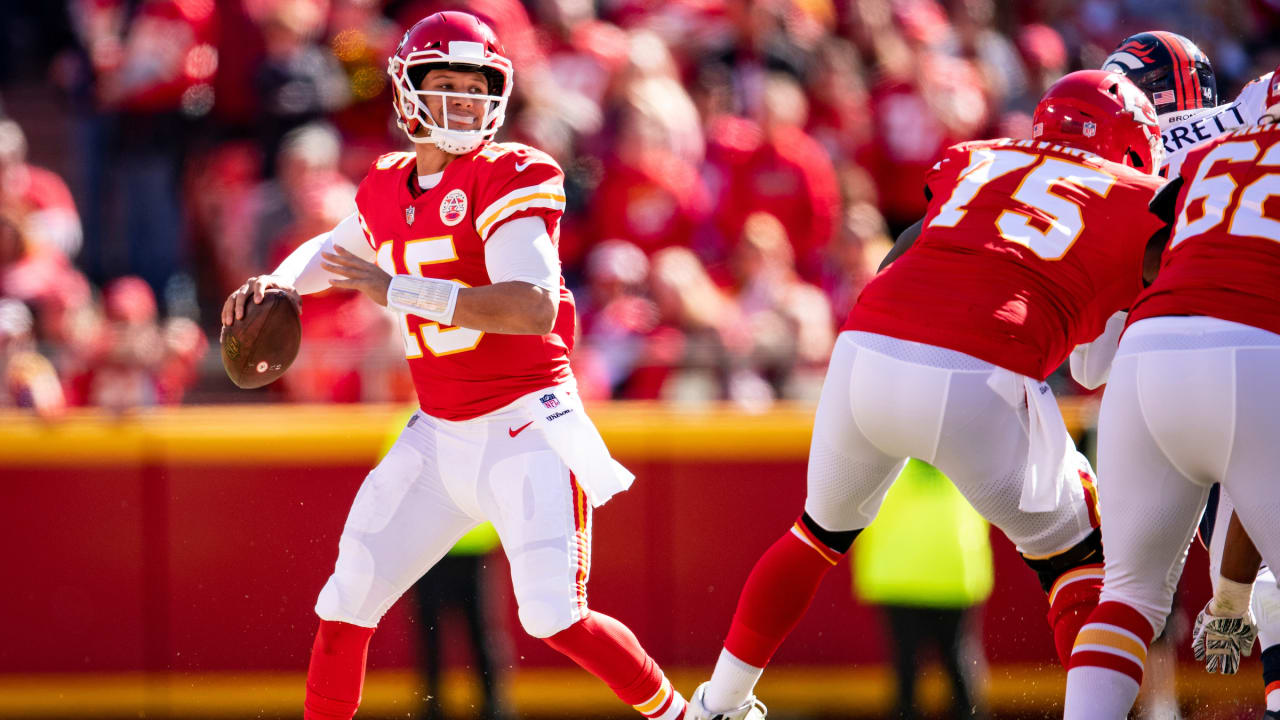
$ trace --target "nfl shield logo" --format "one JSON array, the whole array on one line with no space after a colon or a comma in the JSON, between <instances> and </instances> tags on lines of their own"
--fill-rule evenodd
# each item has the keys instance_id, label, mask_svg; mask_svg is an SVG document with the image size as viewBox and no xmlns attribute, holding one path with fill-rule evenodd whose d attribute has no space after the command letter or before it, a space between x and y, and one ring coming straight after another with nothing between
<instances>
[{"instance_id":1,"label":"nfl shield logo","mask_svg":"<svg viewBox=\"0 0 1280 720\"><path fill-rule=\"evenodd\" d=\"M539 399L546 408L554 408L558 407L560 403L554 394L546 394Z\"/></svg>"},{"instance_id":2,"label":"nfl shield logo","mask_svg":"<svg viewBox=\"0 0 1280 720\"><path fill-rule=\"evenodd\" d=\"M415 215L415 206L411 205L405 209L405 220L408 225L412 225L414 223Z\"/></svg>"},{"instance_id":3,"label":"nfl shield logo","mask_svg":"<svg viewBox=\"0 0 1280 720\"><path fill-rule=\"evenodd\" d=\"M1083 135L1086 137L1093 137L1096 135L1096 131L1097 127L1095 123L1091 121L1086 121L1083 125Z\"/></svg>"}]
</instances>

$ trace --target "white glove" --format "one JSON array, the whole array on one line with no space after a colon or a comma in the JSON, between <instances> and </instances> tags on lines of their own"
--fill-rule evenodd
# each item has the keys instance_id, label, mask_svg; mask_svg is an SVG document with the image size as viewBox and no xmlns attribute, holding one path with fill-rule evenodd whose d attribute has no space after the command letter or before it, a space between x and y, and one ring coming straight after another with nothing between
<instances>
[{"instance_id":1,"label":"white glove","mask_svg":"<svg viewBox=\"0 0 1280 720\"><path fill-rule=\"evenodd\" d=\"M1205 662L1206 671L1210 673L1235 674L1239 669L1241 658L1250 654L1258 632L1252 613L1246 609L1243 616L1230 616L1222 617L1211 615L1208 603L1197 617L1194 627L1192 649L1196 660Z\"/></svg>"}]
</instances>

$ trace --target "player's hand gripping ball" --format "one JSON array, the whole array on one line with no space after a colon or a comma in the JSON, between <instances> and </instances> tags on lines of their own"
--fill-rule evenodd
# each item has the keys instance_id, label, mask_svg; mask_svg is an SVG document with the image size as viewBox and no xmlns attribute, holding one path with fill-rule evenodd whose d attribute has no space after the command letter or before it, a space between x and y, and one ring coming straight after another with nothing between
<instances>
[{"instance_id":1,"label":"player's hand gripping ball","mask_svg":"<svg viewBox=\"0 0 1280 720\"><path fill-rule=\"evenodd\" d=\"M297 356L301 339L301 328L298 310L285 291L274 287L266 290L260 303L254 303L251 297L244 302L242 317L223 328L221 341L222 361L229 378L240 388L251 389L265 386L282 376Z\"/></svg>"}]
</instances>

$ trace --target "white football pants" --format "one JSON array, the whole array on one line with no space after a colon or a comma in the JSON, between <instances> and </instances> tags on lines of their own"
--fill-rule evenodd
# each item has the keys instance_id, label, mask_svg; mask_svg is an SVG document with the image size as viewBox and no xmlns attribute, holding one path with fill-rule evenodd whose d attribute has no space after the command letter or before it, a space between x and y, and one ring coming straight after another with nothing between
<instances>
[{"instance_id":1,"label":"white football pants","mask_svg":"<svg viewBox=\"0 0 1280 720\"><path fill-rule=\"evenodd\" d=\"M1026 556L1052 556L1077 544L1093 530L1080 472L1093 473L1079 452L1068 462L1055 509L1047 512L1027 512L1018 508L1028 461L1028 412L1024 401L1013 406L987 384L997 367L964 353L871 333L848 331L839 334L826 377L816 415L809 460L806 511L825 530L844 531L865 528L874 518L889 487L908 456L929 462L945 473L976 510L1005 533Z\"/></svg>"},{"instance_id":2,"label":"white football pants","mask_svg":"<svg viewBox=\"0 0 1280 720\"><path fill-rule=\"evenodd\" d=\"M341 537L335 570L319 595L315 610L321 618L374 628L390 606L468 531L486 519L494 525L508 558L521 624L534 637L550 637L582 618L586 608L586 587L590 559L591 507L567 468L519 403L476 419L454 422L416 413L382 461L367 476L355 497Z\"/></svg>"},{"instance_id":3,"label":"white football pants","mask_svg":"<svg viewBox=\"0 0 1280 720\"><path fill-rule=\"evenodd\" d=\"M1223 500L1230 496L1244 526L1270 567L1280 562L1280 488L1274 476L1280 456L1280 335L1215 318L1178 316L1144 319L1131 326L1123 336L1102 404L1099 422L1099 471L1105 479L1099 489L1107 563L1101 601L1123 602L1141 612L1151 623L1157 635L1161 633L1210 485L1221 482ZM1222 519L1213 534L1224 538L1228 524Z\"/></svg>"}]
</instances>

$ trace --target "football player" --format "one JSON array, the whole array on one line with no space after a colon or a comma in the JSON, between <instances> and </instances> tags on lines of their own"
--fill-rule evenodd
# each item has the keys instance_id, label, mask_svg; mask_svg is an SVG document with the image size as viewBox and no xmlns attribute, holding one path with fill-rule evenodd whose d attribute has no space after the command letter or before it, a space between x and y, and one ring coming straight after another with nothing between
<instances>
[{"instance_id":1,"label":"football player","mask_svg":"<svg viewBox=\"0 0 1280 720\"><path fill-rule=\"evenodd\" d=\"M1219 105L1215 74L1209 59L1192 41L1182 35L1165 31L1149 31L1127 37L1105 60L1103 69L1124 74L1148 95L1156 109L1161 128L1166 160L1166 177L1174 177L1186 154L1198 145L1231 130L1255 124L1267 106L1265 102L1273 72L1262 76L1247 85L1233 102Z\"/></svg>"},{"instance_id":2,"label":"football player","mask_svg":"<svg viewBox=\"0 0 1280 720\"><path fill-rule=\"evenodd\" d=\"M1103 561L1092 470L1074 448L1045 378L1064 361L1075 344L1095 337L1114 311L1129 306L1143 286L1144 266L1162 246L1161 225L1145 206L1162 182L1154 174L1163 154L1153 106L1124 76L1093 69L1067 75L1049 89L1033 115L1034 139L968 142L949 148L927 178L928 213L901 237L886 262L892 262L863 291L843 327L833 353L815 419L807 473L807 497L801 517L762 556L747 579L713 676L690 697L690 718L750 718L754 686L771 657L805 611L821 579L845 555L861 530L871 523L886 492L907 457L925 460L947 475L972 505L1014 542L1048 593L1055 646L1064 665L1080 626L1098 601Z\"/></svg>"},{"instance_id":3,"label":"football player","mask_svg":"<svg viewBox=\"0 0 1280 720\"><path fill-rule=\"evenodd\" d=\"M1110 480L1101 489L1105 508L1142 508L1142 512L1109 512L1105 530L1108 556L1101 602L1080 634L1072 654L1066 692L1066 719L1125 718L1138 692L1147 645L1163 626L1196 524L1214 482L1235 499L1238 518L1270 567L1280 562L1280 493L1276 493L1272 469L1280 458L1280 418L1274 410L1280 398L1280 213L1275 201L1280 181L1280 89L1271 85L1260 125L1230 132L1188 153L1180 174L1154 198L1152 209L1174 227L1158 278L1135 302L1117 354L1099 417L1099 466ZM1215 633L1196 653L1226 661L1248 654L1255 632L1247 621L1251 585L1247 582L1221 587L1221 577L1213 602ZM1280 717L1270 706L1266 717Z\"/></svg>"},{"instance_id":4,"label":"football player","mask_svg":"<svg viewBox=\"0 0 1280 720\"><path fill-rule=\"evenodd\" d=\"M1150 31L1125 38L1104 63L1104 69L1125 74L1153 100L1161 125L1167 160L1161 174L1176 178L1184 156L1193 149L1233 129L1256 124L1266 110L1268 92L1276 77L1274 72L1259 77L1244 88L1234 102L1217 106L1216 79L1209 59L1187 38L1170 32ZM1237 617L1257 627L1262 647L1264 691L1268 708L1280 718L1280 589L1270 568L1264 566L1256 575L1249 612ZM1229 496L1214 492L1208 517L1203 518L1201 538L1208 546L1213 587L1231 592L1234 580L1220 572L1225 552L1246 561L1257 554L1246 534L1228 546L1225 529L1232 523L1234 504ZM1108 324L1108 330L1096 342L1080 347L1072 357L1072 363L1090 362L1092 380L1087 383L1094 388L1104 381L1127 317L1122 313ZM1212 599L1198 616L1193 641L1203 646L1205 634L1212 635L1217 624L1209 610L1215 603ZM1240 658L1217 655L1208 659L1208 666L1217 672L1234 673ZM1217 604L1218 608L1230 604L1224 600Z\"/></svg>"},{"instance_id":5,"label":"football player","mask_svg":"<svg viewBox=\"0 0 1280 720\"><path fill-rule=\"evenodd\" d=\"M251 278L225 301L221 321L227 326L271 287L302 295L334 287L354 289L396 312L420 406L396 442L363 482L344 525L334 569L314 606L320 620L308 671L304 715L307 720L350 719L359 705L369 638L386 610L464 534L484 520L493 522L507 554L521 625L606 683L620 699L647 717L674 720L684 714L685 702L623 623L588 608L586 589L590 564L592 508L629 486L633 476L612 460L579 399L567 358L574 338L575 305L562 280L556 246L565 197L561 170L554 159L531 146L494 142L512 92L513 68L491 28L467 12L439 12L416 23L404 36L389 63L397 121L414 148L378 158L358 188L355 214L299 248L270 275Z\"/></svg>"}]
</instances>

